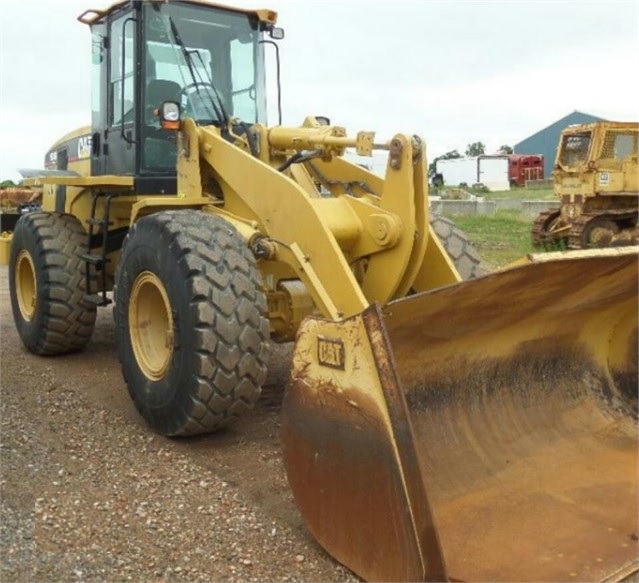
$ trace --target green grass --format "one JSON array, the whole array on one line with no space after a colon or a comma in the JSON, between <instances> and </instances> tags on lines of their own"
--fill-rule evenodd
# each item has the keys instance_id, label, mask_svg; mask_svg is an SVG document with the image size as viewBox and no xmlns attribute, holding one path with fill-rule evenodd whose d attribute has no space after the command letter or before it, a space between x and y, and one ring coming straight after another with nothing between
<instances>
[{"instance_id":1,"label":"green grass","mask_svg":"<svg viewBox=\"0 0 639 583\"><path fill-rule=\"evenodd\" d=\"M488 270L498 269L522 257L528 253L535 251L531 242L531 232L533 220L513 211L499 211L493 216L460 216L450 217L461 230L465 232L472 242L480 255L484 267Z\"/></svg>"}]
</instances>

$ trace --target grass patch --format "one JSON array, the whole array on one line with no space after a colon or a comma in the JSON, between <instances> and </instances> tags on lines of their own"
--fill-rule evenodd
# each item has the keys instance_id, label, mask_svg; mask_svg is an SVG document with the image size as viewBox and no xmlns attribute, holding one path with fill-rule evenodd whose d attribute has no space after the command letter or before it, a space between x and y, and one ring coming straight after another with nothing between
<instances>
[{"instance_id":1,"label":"grass patch","mask_svg":"<svg viewBox=\"0 0 639 583\"><path fill-rule=\"evenodd\" d=\"M493 216L460 216L450 217L460 229L466 233L474 245L480 255L484 268L488 270L495 270L508 264L535 250L531 242L531 232L533 220L513 211L499 211Z\"/></svg>"}]
</instances>

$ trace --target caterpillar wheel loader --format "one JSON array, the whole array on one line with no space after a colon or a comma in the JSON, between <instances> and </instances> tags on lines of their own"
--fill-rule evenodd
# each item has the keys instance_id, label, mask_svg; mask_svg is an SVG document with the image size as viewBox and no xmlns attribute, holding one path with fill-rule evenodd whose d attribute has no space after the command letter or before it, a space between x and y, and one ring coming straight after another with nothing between
<instances>
[{"instance_id":1,"label":"caterpillar wheel loader","mask_svg":"<svg viewBox=\"0 0 639 583\"><path fill-rule=\"evenodd\" d=\"M125 382L137 409L155 431L172 436L213 431L227 425L255 402L265 378L268 343L295 339L292 369L282 408L281 429L285 466L297 505L312 534L332 556L366 580L563 581L618 580L637 570L637 247L532 255L503 270L477 277L477 260L453 225L430 221L425 143L417 136L400 134L381 144L366 130L351 136L324 118L308 117L301 127L266 126L264 53L281 34L274 11L233 9L196 0L168 1L134 0L83 13L78 19L91 27L94 71L92 126L65 135L47 152L44 170L28 172L30 184L43 186L43 211L22 216L12 237L9 272L12 309L21 340L34 354L55 355L81 349L90 340L98 307L114 301L117 348ZM342 157L348 148L364 156L379 148L387 152L387 171L382 178Z\"/></svg>"},{"instance_id":2,"label":"caterpillar wheel loader","mask_svg":"<svg viewBox=\"0 0 639 583\"><path fill-rule=\"evenodd\" d=\"M571 125L562 131L558 145L553 175L555 195L560 198L561 208L544 211L535 219L532 230L533 246L550 248L581 249L633 245L638 241L639 186L639 122L596 122L591 124Z\"/></svg>"}]
</instances>

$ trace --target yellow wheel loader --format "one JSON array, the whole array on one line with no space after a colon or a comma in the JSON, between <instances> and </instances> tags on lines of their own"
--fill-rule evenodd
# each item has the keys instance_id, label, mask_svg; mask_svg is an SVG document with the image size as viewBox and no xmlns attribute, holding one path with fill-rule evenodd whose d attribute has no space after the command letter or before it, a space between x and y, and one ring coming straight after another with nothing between
<instances>
[{"instance_id":1,"label":"yellow wheel loader","mask_svg":"<svg viewBox=\"0 0 639 583\"><path fill-rule=\"evenodd\" d=\"M542 212L535 220L532 231L532 241L535 246L548 248L583 249L638 244L639 180L639 122L596 122L591 124L572 125L563 130L560 137L553 174L555 195L561 200L561 207Z\"/></svg>"},{"instance_id":2,"label":"yellow wheel loader","mask_svg":"<svg viewBox=\"0 0 639 583\"><path fill-rule=\"evenodd\" d=\"M301 127L266 126L264 54L282 34L273 11L229 8L196 0L169 1L135 0L83 13L78 19L91 27L94 71L92 125L62 137L47 153L44 170L29 172L27 183L44 187L43 211L22 216L12 237L9 272L12 309L21 340L35 354L54 355L81 349L90 339L98 307L115 301L116 342L126 384L136 407L154 430L167 435L190 435L222 428L255 403L264 382L269 341L295 340L292 370L281 414L285 465L296 502L312 534L329 553L361 577L370 580L558 581L617 580L637 571L637 247L531 256L500 272L479 276L476 256L455 226L429 216L425 144L419 137L399 134L382 144L367 130L352 136L323 118L308 117ZM383 179L344 158L346 148L364 156L382 148L389 158Z\"/></svg>"}]
</instances>

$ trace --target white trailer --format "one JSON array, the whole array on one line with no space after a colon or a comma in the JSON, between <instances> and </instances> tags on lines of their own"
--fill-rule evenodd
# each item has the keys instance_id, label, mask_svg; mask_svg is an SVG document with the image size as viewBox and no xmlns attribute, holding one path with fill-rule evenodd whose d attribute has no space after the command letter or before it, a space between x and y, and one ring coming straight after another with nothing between
<instances>
[{"instance_id":1,"label":"white trailer","mask_svg":"<svg viewBox=\"0 0 639 583\"><path fill-rule=\"evenodd\" d=\"M470 187L478 182L478 160L475 156L471 158L455 158L438 160L436 164L436 172L442 175L444 184L451 186L458 186L463 183Z\"/></svg>"},{"instance_id":2,"label":"white trailer","mask_svg":"<svg viewBox=\"0 0 639 583\"><path fill-rule=\"evenodd\" d=\"M436 173L442 175L444 184L451 186L457 186L464 184L470 187L476 184L482 184L492 190L510 190L509 169L509 156L481 156L474 157L446 159L438 160L436 166Z\"/></svg>"},{"instance_id":3,"label":"white trailer","mask_svg":"<svg viewBox=\"0 0 639 583\"><path fill-rule=\"evenodd\" d=\"M509 160L508 156L480 156L478 160L478 182L482 184L491 190L510 190L509 167Z\"/></svg>"}]
</instances>

